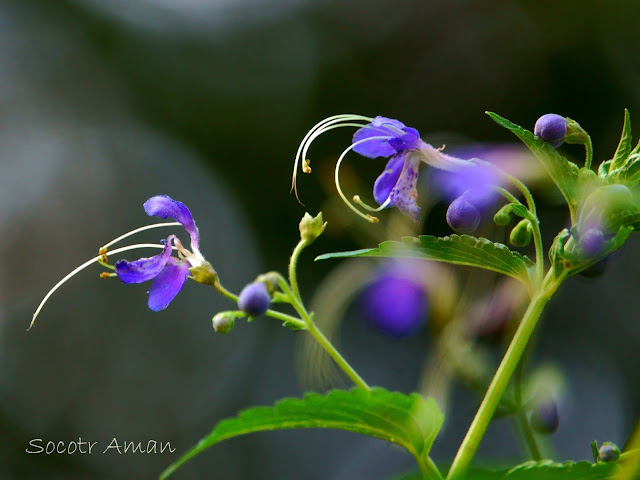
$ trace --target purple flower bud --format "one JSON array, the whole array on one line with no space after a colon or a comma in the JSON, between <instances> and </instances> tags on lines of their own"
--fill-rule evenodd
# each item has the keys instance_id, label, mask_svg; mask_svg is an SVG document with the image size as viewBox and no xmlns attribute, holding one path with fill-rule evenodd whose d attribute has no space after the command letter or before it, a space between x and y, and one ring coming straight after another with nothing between
<instances>
[{"instance_id":1,"label":"purple flower bud","mask_svg":"<svg viewBox=\"0 0 640 480\"><path fill-rule=\"evenodd\" d=\"M374 280L365 287L360 299L361 308L372 326L383 333L396 338L404 338L416 333L421 327L425 325L429 309L427 293L419 278L419 270L403 262L395 262L387 265Z\"/></svg>"},{"instance_id":2,"label":"purple flower bud","mask_svg":"<svg viewBox=\"0 0 640 480\"><path fill-rule=\"evenodd\" d=\"M617 460L620 456L620 450L618 446L610 442L604 442L601 446L598 451L598 459L604 462L612 462Z\"/></svg>"},{"instance_id":3,"label":"purple flower bud","mask_svg":"<svg viewBox=\"0 0 640 480\"><path fill-rule=\"evenodd\" d=\"M554 114L545 114L538 119L534 128L534 134L550 144L555 148L559 147L564 142L564 138L567 134L568 120L560 115Z\"/></svg>"},{"instance_id":4,"label":"purple flower bud","mask_svg":"<svg viewBox=\"0 0 640 480\"><path fill-rule=\"evenodd\" d=\"M531 427L537 432L543 434L551 434L555 432L559 425L559 417L556 403L552 400L546 400L545 402L537 405L531 413L530 418Z\"/></svg>"},{"instance_id":5,"label":"purple flower bud","mask_svg":"<svg viewBox=\"0 0 640 480\"><path fill-rule=\"evenodd\" d=\"M267 288L263 282L254 282L244 287L239 296L238 303L238 308L247 314L253 317L263 314L269 307L271 300Z\"/></svg>"},{"instance_id":6,"label":"purple flower bud","mask_svg":"<svg viewBox=\"0 0 640 480\"><path fill-rule=\"evenodd\" d=\"M604 247L605 237L601 230L597 228L590 228L580 235L579 245L584 254L590 257L594 257L600 254Z\"/></svg>"},{"instance_id":7,"label":"purple flower bud","mask_svg":"<svg viewBox=\"0 0 640 480\"><path fill-rule=\"evenodd\" d=\"M452 202L447 210L446 217L447 222L451 227L454 230L459 233L470 233L476 230L480 222L480 213L476 207L471 203L470 203L465 195L462 195Z\"/></svg>"}]
</instances>

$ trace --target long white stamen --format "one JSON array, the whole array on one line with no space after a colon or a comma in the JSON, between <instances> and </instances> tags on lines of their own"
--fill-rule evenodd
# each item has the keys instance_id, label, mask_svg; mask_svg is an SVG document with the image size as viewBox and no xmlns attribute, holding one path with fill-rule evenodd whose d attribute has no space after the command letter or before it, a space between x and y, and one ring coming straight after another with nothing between
<instances>
[{"instance_id":1,"label":"long white stamen","mask_svg":"<svg viewBox=\"0 0 640 480\"><path fill-rule=\"evenodd\" d=\"M160 223L148 225L135 229L118 237L115 239L104 245L101 249L105 249L114 244L130 236L143 231L155 228L174 226L179 226L182 224L178 222L163 222L165 223Z\"/></svg>"},{"instance_id":2,"label":"long white stamen","mask_svg":"<svg viewBox=\"0 0 640 480\"><path fill-rule=\"evenodd\" d=\"M384 136L369 137L353 143L346 149L341 154L336 164L334 177L336 186L339 194L348 207L352 209L357 214L371 223L378 223L378 218L363 213L354 206L347 198L340 187L339 176L339 171L341 164L347 153L360 144L368 141L388 139L388 135Z\"/></svg>"},{"instance_id":3,"label":"long white stamen","mask_svg":"<svg viewBox=\"0 0 640 480\"><path fill-rule=\"evenodd\" d=\"M383 204L376 208L370 206L363 201L359 196L360 195L356 195L353 197L354 203L355 203L361 206L367 210L371 212L379 212L386 208L391 202L391 197L387 198L387 199Z\"/></svg>"},{"instance_id":4,"label":"long white stamen","mask_svg":"<svg viewBox=\"0 0 640 480\"><path fill-rule=\"evenodd\" d=\"M300 144L295 157L292 179L292 185L291 190L295 192L296 198L298 198L296 181L297 177L298 165L304 158L308 149L308 144L309 146L318 135L313 136L317 131L329 126L330 125L338 124L341 122L351 122L358 121L367 122L364 124L355 124L352 126L362 127L373 120L372 118L354 114L342 114L329 117L316 124L305 136ZM301 155L304 149L305 154Z\"/></svg>"},{"instance_id":5,"label":"long white stamen","mask_svg":"<svg viewBox=\"0 0 640 480\"><path fill-rule=\"evenodd\" d=\"M84 263L72 271L56 284L46 295L41 302L33 316L32 320L28 329L27 330L31 329L37 317L44 305L54 292L69 279L90 265L99 261L102 257L102 255L98 255ZM159 244L136 244L118 248L108 253L115 254L131 250L142 248L155 248L164 249L166 246ZM178 250L174 246L173 249Z\"/></svg>"}]
</instances>

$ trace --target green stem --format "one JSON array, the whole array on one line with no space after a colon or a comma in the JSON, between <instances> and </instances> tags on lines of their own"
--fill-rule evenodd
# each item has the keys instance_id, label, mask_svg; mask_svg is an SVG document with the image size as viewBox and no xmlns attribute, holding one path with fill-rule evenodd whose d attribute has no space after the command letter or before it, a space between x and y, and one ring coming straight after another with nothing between
<instances>
[{"instance_id":1,"label":"green stem","mask_svg":"<svg viewBox=\"0 0 640 480\"><path fill-rule=\"evenodd\" d=\"M523 406L522 397L522 379L524 359L521 359L517 367L514 382L514 397L516 405L515 421L518 425L521 436L529 452L531 459L537 461L542 459L541 453L534 435L532 431Z\"/></svg>"},{"instance_id":2,"label":"green stem","mask_svg":"<svg viewBox=\"0 0 640 480\"><path fill-rule=\"evenodd\" d=\"M423 462L419 455L415 455L416 460L419 466L423 479L428 480L443 480L443 477L439 470L435 464L430 457L427 457L425 462Z\"/></svg>"},{"instance_id":3,"label":"green stem","mask_svg":"<svg viewBox=\"0 0 640 480\"><path fill-rule=\"evenodd\" d=\"M527 219L531 222L533 229L533 235L536 260L536 287L538 287L544 276L544 253L541 233L533 199L531 198L530 203L531 207L527 208ZM496 190L510 202L513 203L523 205L518 199L505 189L497 186ZM515 177L512 177L514 181L519 182ZM527 192L529 191L524 187Z\"/></svg>"},{"instance_id":4,"label":"green stem","mask_svg":"<svg viewBox=\"0 0 640 480\"><path fill-rule=\"evenodd\" d=\"M369 386L350 365L321 331L317 327L309 315L305 313L306 314L301 314L306 323L307 330L331 357L336 363L354 383L357 386L367 391L372 390Z\"/></svg>"},{"instance_id":5,"label":"green stem","mask_svg":"<svg viewBox=\"0 0 640 480\"><path fill-rule=\"evenodd\" d=\"M294 295L301 302L301 298L298 285L296 271L297 261L299 256L303 249L307 246L307 242L304 240L300 240L292 253L289 264L289 282Z\"/></svg>"},{"instance_id":6,"label":"green stem","mask_svg":"<svg viewBox=\"0 0 640 480\"><path fill-rule=\"evenodd\" d=\"M585 143L586 156L585 161L585 168L590 169L593 157L593 148L592 141L589 135L587 133L587 140Z\"/></svg>"},{"instance_id":7,"label":"green stem","mask_svg":"<svg viewBox=\"0 0 640 480\"><path fill-rule=\"evenodd\" d=\"M556 282L545 291L537 293L532 299L496 373L491 383L475 417L454 459L447 477L448 480L457 480L463 477L471 462L484 435L499 403L518 364L546 304L560 283Z\"/></svg>"}]
</instances>

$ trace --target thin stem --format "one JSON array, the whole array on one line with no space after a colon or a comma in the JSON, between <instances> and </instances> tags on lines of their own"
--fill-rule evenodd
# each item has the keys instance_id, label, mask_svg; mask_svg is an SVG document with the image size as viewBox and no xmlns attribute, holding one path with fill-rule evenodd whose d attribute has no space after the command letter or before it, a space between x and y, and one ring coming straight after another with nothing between
<instances>
[{"instance_id":1,"label":"thin stem","mask_svg":"<svg viewBox=\"0 0 640 480\"><path fill-rule=\"evenodd\" d=\"M516 414L516 421L519 425L520 430L525 443L529 451L530 456L532 460L538 461L542 459L542 455L541 454L534 435L531 429L525 413L522 409L519 409Z\"/></svg>"},{"instance_id":2,"label":"thin stem","mask_svg":"<svg viewBox=\"0 0 640 480\"><path fill-rule=\"evenodd\" d=\"M586 156L585 161L585 168L590 169L593 157L593 148L592 141L589 135L585 132L587 139L585 143Z\"/></svg>"},{"instance_id":3,"label":"thin stem","mask_svg":"<svg viewBox=\"0 0 640 480\"><path fill-rule=\"evenodd\" d=\"M430 457L426 457L426 461L422 461L419 455L414 455L415 458L419 466L423 479L428 480L443 480L443 477L439 470L435 464Z\"/></svg>"},{"instance_id":4,"label":"thin stem","mask_svg":"<svg viewBox=\"0 0 640 480\"><path fill-rule=\"evenodd\" d=\"M370 391L368 384L363 380L326 337L318 328L315 324L312 317L305 308L300 295L299 290L296 271L298 258L302 251L308 244L305 240L301 240L297 245L292 253L289 265L289 282L291 290L283 278L279 277L279 283L284 292L289 294L291 304L300 316L309 332L322 347L345 373L357 386L366 390Z\"/></svg>"},{"instance_id":5,"label":"thin stem","mask_svg":"<svg viewBox=\"0 0 640 480\"><path fill-rule=\"evenodd\" d=\"M306 312L298 312L306 323L308 331L332 358L336 363L357 386L367 391L372 390L369 386L351 366L318 328L310 317Z\"/></svg>"},{"instance_id":6,"label":"thin stem","mask_svg":"<svg viewBox=\"0 0 640 480\"><path fill-rule=\"evenodd\" d=\"M545 291L534 295L491 383L475 417L455 457L447 477L448 480L457 480L463 477L470 464L514 372L518 364L546 304L560 283L556 281Z\"/></svg>"},{"instance_id":7,"label":"thin stem","mask_svg":"<svg viewBox=\"0 0 640 480\"><path fill-rule=\"evenodd\" d=\"M514 395L516 406L516 422L519 424L520 432L524 441L528 448L531 459L537 461L542 459L541 453L534 435L532 431L522 403L522 378L524 362L522 358L518 364L515 376Z\"/></svg>"},{"instance_id":8,"label":"thin stem","mask_svg":"<svg viewBox=\"0 0 640 480\"><path fill-rule=\"evenodd\" d=\"M300 240L292 253L289 264L289 282L291 286L292 292L296 299L301 302L301 299L297 279L296 269L298 258L303 249L307 246L307 242L304 240Z\"/></svg>"}]
</instances>

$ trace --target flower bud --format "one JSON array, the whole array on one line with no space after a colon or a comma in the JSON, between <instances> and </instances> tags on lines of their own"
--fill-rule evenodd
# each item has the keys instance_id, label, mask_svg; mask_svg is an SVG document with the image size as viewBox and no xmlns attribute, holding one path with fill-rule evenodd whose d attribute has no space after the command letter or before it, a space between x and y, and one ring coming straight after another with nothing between
<instances>
[{"instance_id":1,"label":"flower bud","mask_svg":"<svg viewBox=\"0 0 640 480\"><path fill-rule=\"evenodd\" d=\"M307 244L311 244L316 238L322 234L327 224L325 221L323 224L322 211L316 217L312 217L310 214L306 213L300 222L299 227L301 240L305 241Z\"/></svg>"},{"instance_id":2,"label":"flower bud","mask_svg":"<svg viewBox=\"0 0 640 480\"><path fill-rule=\"evenodd\" d=\"M505 226L509 224L511 220L511 216L512 206L509 204L505 205L494 215L493 220L496 225L501 226Z\"/></svg>"},{"instance_id":3,"label":"flower bud","mask_svg":"<svg viewBox=\"0 0 640 480\"><path fill-rule=\"evenodd\" d=\"M548 398L546 401L536 406L531 413L530 418L531 427L537 432L543 434L551 434L555 432L559 425L559 417L556 402Z\"/></svg>"},{"instance_id":4,"label":"flower bud","mask_svg":"<svg viewBox=\"0 0 640 480\"><path fill-rule=\"evenodd\" d=\"M271 299L265 284L261 282L254 282L244 287L239 296L238 303L238 308L245 313L253 317L258 316L266 312L269 307Z\"/></svg>"},{"instance_id":5,"label":"flower bud","mask_svg":"<svg viewBox=\"0 0 640 480\"><path fill-rule=\"evenodd\" d=\"M617 445L616 445L611 442L603 442L598 451L598 460L605 462L612 462L617 461L620 455L620 450Z\"/></svg>"},{"instance_id":6,"label":"flower bud","mask_svg":"<svg viewBox=\"0 0 640 480\"><path fill-rule=\"evenodd\" d=\"M596 257L601 253L604 247L605 239L603 232L597 228L590 228L581 234L579 242L580 248L585 255L589 257Z\"/></svg>"},{"instance_id":7,"label":"flower bud","mask_svg":"<svg viewBox=\"0 0 640 480\"><path fill-rule=\"evenodd\" d=\"M564 141L567 129L569 123L567 119L557 114L545 114L538 119L534 128L534 134L550 144L555 148L559 147Z\"/></svg>"},{"instance_id":8,"label":"flower bud","mask_svg":"<svg viewBox=\"0 0 640 480\"><path fill-rule=\"evenodd\" d=\"M212 321L214 330L218 333L222 334L226 334L230 332L234 327L236 314L233 312L220 312L213 317Z\"/></svg>"},{"instance_id":9,"label":"flower bud","mask_svg":"<svg viewBox=\"0 0 640 480\"><path fill-rule=\"evenodd\" d=\"M267 272L269 273L262 274L257 277L255 281L256 282L264 283L270 296L274 294L278 288L279 284L278 279L278 275L274 272Z\"/></svg>"},{"instance_id":10,"label":"flower bud","mask_svg":"<svg viewBox=\"0 0 640 480\"><path fill-rule=\"evenodd\" d=\"M453 201L447 210L446 217L447 222L453 230L459 233L470 233L476 230L479 225L481 217L479 211L473 204L469 202L464 194Z\"/></svg>"},{"instance_id":11,"label":"flower bud","mask_svg":"<svg viewBox=\"0 0 640 480\"><path fill-rule=\"evenodd\" d=\"M512 230L510 234L510 243L517 247L522 247L526 246L530 243L532 236L532 227L530 221L527 219L522 219Z\"/></svg>"}]
</instances>

